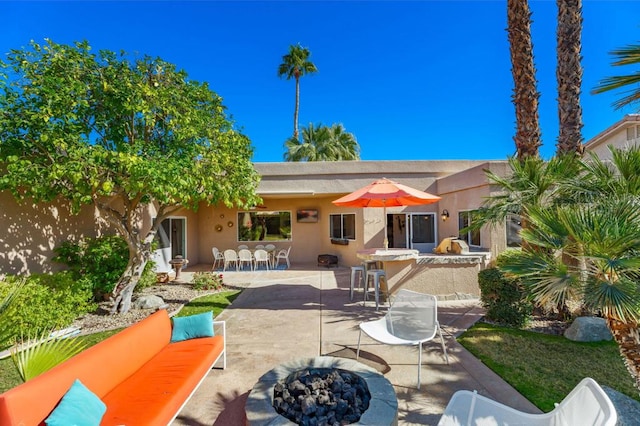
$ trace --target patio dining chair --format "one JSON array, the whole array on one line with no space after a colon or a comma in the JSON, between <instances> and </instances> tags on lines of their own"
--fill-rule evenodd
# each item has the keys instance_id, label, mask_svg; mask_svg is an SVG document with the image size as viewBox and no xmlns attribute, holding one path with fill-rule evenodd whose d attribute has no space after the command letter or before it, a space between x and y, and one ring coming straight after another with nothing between
<instances>
[{"instance_id":1,"label":"patio dining chair","mask_svg":"<svg viewBox=\"0 0 640 426\"><path fill-rule=\"evenodd\" d=\"M359 359L361 337L363 332L373 339L381 343L391 345L405 345L418 346L418 373L417 388L420 389L420 385L423 343L431 340L439 333L446 362L450 364L444 341L437 317L437 300L435 296L416 292L405 289L401 289L398 293L385 316L376 320L361 323L356 355L356 359Z\"/></svg>"},{"instance_id":2,"label":"patio dining chair","mask_svg":"<svg viewBox=\"0 0 640 426\"><path fill-rule=\"evenodd\" d=\"M249 270L253 270L253 256L250 250L248 249L240 249L238 252L238 256L239 262L238 266L240 270L244 270L244 266L248 266Z\"/></svg>"},{"instance_id":3,"label":"patio dining chair","mask_svg":"<svg viewBox=\"0 0 640 426\"><path fill-rule=\"evenodd\" d=\"M284 259L286 261L287 267L288 268L290 267L289 252L290 254L291 247L290 245L287 249L283 249L279 250L275 257L274 265L274 269L279 265L280 259Z\"/></svg>"},{"instance_id":4,"label":"patio dining chair","mask_svg":"<svg viewBox=\"0 0 640 426\"><path fill-rule=\"evenodd\" d=\"M540 414L533 414L522 412L471 391L464 390L455 392L446 408L437 426L482 425L520 425L541 426L564 425L615 426L617 422L617 413L612 402L595 380L585 377L551 412Z\"/></svg>"},{"instance_id":5,"label":"patio dining chair","mask_svg":"<svg viewBox=\"0 0 640 426\"><path fill-rule=\"evenodd\" d=\"M216 267L221 267L219 266L224 265L224 257L223 253L221 253L217 247L212 247L212 252L214 260L213 263L212 267L212 271L215 271Z\"/></svg>"},{"instance_id":6,"label":"patio dining chair","mask_svg":"<svg viewBox=\"0 0 640 426\"><path fill-rule=\"evenodd\" d=\"M234 263L236 271L240 270L239 269L239 261L238 256L235 250L229 249L228 249L224 251L224 262L223 271L226 271L228 266L229 266Z\"/></svg>"},{"instance_id":7,"label":"patio dining chair","mask_svg":"<svg viewBox=\"0 0 640 426\"><path fill-rule=\"evenodd\" d=\"M257 249L254 253L254 270L258 270L260 264L263 264L266 270L270 270L270 261L269 256L266 250L262 249Z\"/></svg>"},{"instance_id":8,"label":"patio dining chair","mask_svg":"<svg viewBox=\"0 0 640 426\"><path fill-rule=\"evenodd\" d=\"M267 252L270 259L271 265L271 266L275 268L275 262L276 246L273 244L266 244L264 248Z\"/></svg>"}]
</instances>

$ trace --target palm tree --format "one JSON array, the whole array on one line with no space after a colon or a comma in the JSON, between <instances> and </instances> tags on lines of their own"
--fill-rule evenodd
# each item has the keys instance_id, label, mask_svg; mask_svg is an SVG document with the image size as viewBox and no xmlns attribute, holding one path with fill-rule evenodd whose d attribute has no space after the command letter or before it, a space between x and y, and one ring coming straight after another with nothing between
<instances>
[{"instance_id":1,"label":"palm tree","mask_svg":"<svg viewBox=\"0 0 640 426\"><path fill-rule=\"evenodd\" d=\"M637 71L630 75L625 75L608 77L602 80L595 89L591 92L597 94L624 88L629 88L625 95L620 99L614 102L613 105L616 109L620 109L626 106L634 104L640 100L640 71ZM611 65L618 66L631 65L640 63L640 45L629 45L619 49L614 50L609 53L617 59Z\"/></svg>"},{"instance_id":2,"label":"palm tree","mask_svg":"<svg viewBox=\"0 0 640 426\"><path fill-rule=\"evenodd\" d=\"M559 136L557 142L557 154L572 153L583 154L583 140L581 131L583 126L580 99L583 70L581 63L582 2L583 0L557 0L558 13L557 20L557 68L556 72L557 78L559 129Z\"/></svg>"},{"instance_id":3,"label":"palm tree","mask_svg":"<svg viewBox=\"0 0 640 426\"><path fill-rule=\"evenodd\" d=\"M514 138L517 159L521 159L532 156L538 156L538 151L541 144L541 135L539 122L538 105L539 94L537 90L536 72L533 57L533 47L531 37L531 14L527 0L507 0L508 37L510 46L510 53L514 83L513 101L516 112L516 134Z\"/></svg>"},{"instance_id":4,"label":"palm tree","mask_svg":"<svg viewBox=\"0 0 640 426\"><path fill-rule=\"evenodd\" d=\"M341 124L334 124L330 128L321 124L314 126L311 122L308 127L302 129L302 140L292 137L285 142L285 146L286 150L284 156L284 161L324 161L359 160L359 146L353 134L346 132L344 128Z\"/></svg>"},{"instance_id":5,"label":"palm tree","mask_svg":"<svg viewBox=\"0 0 640 426\"><path fill-rule=\"evenodd\" d=\"M603 316L636 383L640 387L640 338L637 331L640 319L640 147L627 150L612 149L612 162L601 161L596 155L577 162L580 173L556 183L558 197L551 203L527 207L527 217L531 225L520 233L525 244L520 257L510 257L510 263L501 266L504 272L518 275L529 289L533 299L539 305L566 306L568 300L579 301L589 311Z\"/></svg>"},{"instance_id":6,"label":"palm tree","mask_svg":"<svg viewBox=\"0 0 640 426\"><path fill-rule=\"evenodd\" d=\"M296 82L295 101L293 138L297 139L299 134L298 129L299 99L299 80L301 76L308 74L316 73L318 71L315 65L309 60L310 52L308 48L304 48L298 44L289 46L289 53L282 57L283 62L279 65L278 72L279 77L286 77L287 80L294 78Z\"/></svg>"}]
</instances>

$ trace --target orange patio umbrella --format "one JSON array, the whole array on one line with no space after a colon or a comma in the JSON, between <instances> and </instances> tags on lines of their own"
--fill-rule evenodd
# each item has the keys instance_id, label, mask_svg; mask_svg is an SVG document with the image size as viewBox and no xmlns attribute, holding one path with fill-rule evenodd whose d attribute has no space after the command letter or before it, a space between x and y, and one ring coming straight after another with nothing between
<instances>
[{"instance_id":1,"label":"orange patio umbrella","mask_svg":"<svg viewBox=\"0 0 640 426\"><path fill-rule=\"evenodd\" d=\"M366 186L331 202L338 206L365 207L383 207L385 224L384 231L384 250L388 249L386 207L391 206L406 206L430 204L439 201L441 197L403 185L388 179L382 178Z\"/></svg>"}]
</instances>

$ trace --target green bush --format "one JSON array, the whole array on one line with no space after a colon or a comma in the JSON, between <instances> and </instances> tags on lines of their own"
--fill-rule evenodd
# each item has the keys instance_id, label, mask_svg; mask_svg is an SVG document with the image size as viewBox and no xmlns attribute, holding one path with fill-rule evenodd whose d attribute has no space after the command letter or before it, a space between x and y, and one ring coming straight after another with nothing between
<instances>
[{"instance_id":1,"label":"green bush","mask_svg":"<svg viewBox=\"0 0 640 426\"><path fill-rule=\"evenodd\" d=\"M16 335L34 336L53 329L67 327L78 317L96 309L96 304L92 302L92 294L91 283L84 279L77 280L69 270L52 274L39 274L26 277L7 277L0 285L0 298L4 297L15 285L16 280L24 280L24 283L3 314L3 320L10 324Z\"/></svg>"},{"instance_id":2,"label":"green bush","mask_svg":"<svg viewBox=\"0 0 640 426\"><path fill-rule=\"evenodd\" d=\"M122 237L115 235L95 238L86 238L78 242L70 241L65 242L55 249L56 255L53 260L67 265L77 279L87 279L91 284L93 293L97 300L102 300L103 295L111 293L127 265L129 254L127 245ZM148 261L141 278L136 287L136 292L156 283L156 275L153 270L154 262Z\"/></svg>"},{"instance_id":3,"label":"green bush","mask_svg":"<svg viewBox=\"0 0 640 426\"><path fill-rule=\"evenodd\" d=\"M507 277L497 268L488 268L479 272L478 276L478 280L481 292L481 301L486 311L485 317L490 321L505 325L516 327L522 327L530 320L533 309L533 304L526 299L527 294L519 279Z\"/></svg>"},{"instance_id":4,"label":"green bush","mask_svg":"<svg viewBox=\"0 0 640 426\"><path fill-rule=\"evenodd\" d=\"M220 274L209 272L195 272L191 282L195 290L219 290L224 286L222 273Z\"/></svg>"}]
</instances>

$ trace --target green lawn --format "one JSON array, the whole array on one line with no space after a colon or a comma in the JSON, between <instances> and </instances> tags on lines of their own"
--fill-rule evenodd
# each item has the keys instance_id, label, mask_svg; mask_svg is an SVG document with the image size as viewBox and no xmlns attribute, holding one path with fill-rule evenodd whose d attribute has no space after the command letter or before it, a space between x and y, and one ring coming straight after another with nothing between
<instances>
[{"instance_id":1,"label":"green lawn","mask_svg":"<svg viewBox=\"0 0 640 426\"><path fill-rule=\"evenodd\" d=\"M634 382L627 370L619 353L617 345L613 341L588 343L573 342L563 337L519 330L482 323L476 325L457 338L460 343L544 412L552 411L554 403L558 403L585 377L591 377L600 384L609 387L640 401L638 390L634 388Z\"/></svg>"},{"instance_id":2,"label":"green lawn","mask_svg":"<svg viewBox=\"0 0 640 426\"><path fill-rule=\"evenodd\" d=\"M213 311L215 318L240 294L240 290L234 290L208 295L195 299L183 307L183 308L176 316L183 316L195 314L207 311ZM20 384L20 377L10 357L0 361L0 393ZM121 330L117 329L78 337L83 340L87 347L90 347Z\"/></svg>"}]
</instances>

